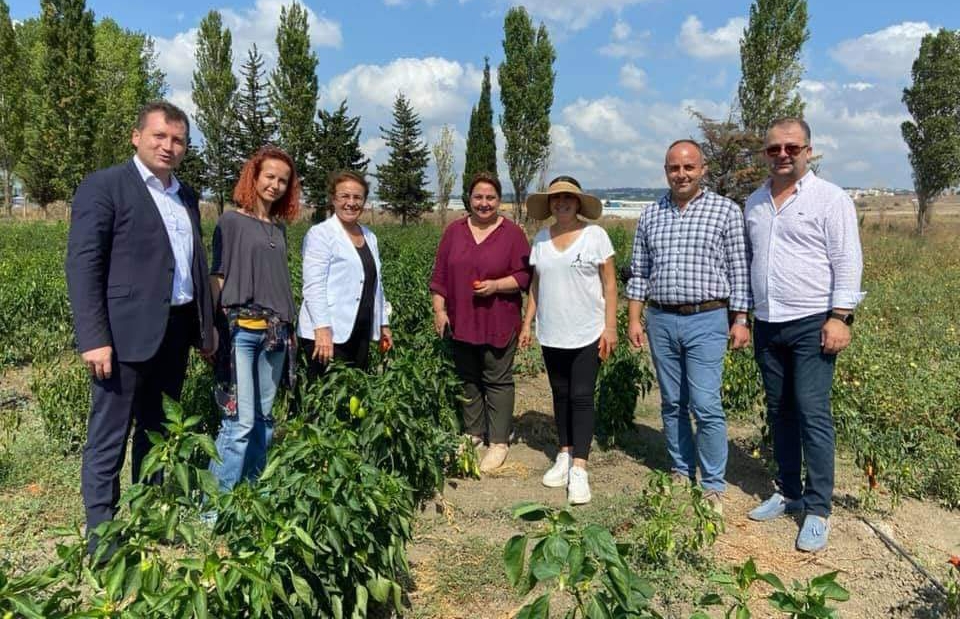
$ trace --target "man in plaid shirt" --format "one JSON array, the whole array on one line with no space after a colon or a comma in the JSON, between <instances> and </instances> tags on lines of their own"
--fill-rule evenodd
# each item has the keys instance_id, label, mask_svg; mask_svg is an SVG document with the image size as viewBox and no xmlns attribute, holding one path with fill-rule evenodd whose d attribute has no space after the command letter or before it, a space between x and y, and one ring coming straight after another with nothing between
<instances>
[{"instance_id":1,"label":"man in plaid shirt","mask_svg":"<svg viewBox=\"0 0 960 619\"><path fill-rule=\"evenodd\" d=\"M747 315L751 302L746 236L742 211L734 201L699 187L706 170L702 148L693 140L678 140L667 149L664 168L671 191L643 211L639 220L633 247L632 275L626 288L629 301L629 339L634 347L643 347L649 338L650 349L660 388L663 423L674 481L695 482L698 461L704 495L717 512L721 513L727 455L726 423L721 403L721 384L724 358L728 340L733 349L748 346L750 335ZM696 436L692 430L691 413L697 420Z\"/></svg>"}]
</instances>

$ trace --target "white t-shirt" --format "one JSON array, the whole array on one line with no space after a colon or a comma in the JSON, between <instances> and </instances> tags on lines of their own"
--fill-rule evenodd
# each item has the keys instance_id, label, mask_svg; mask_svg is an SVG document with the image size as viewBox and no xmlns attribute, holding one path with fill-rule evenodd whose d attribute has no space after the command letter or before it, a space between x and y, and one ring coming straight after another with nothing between
<instances>
[{"instance_id":1,"label":"white t-shirt","mask_svg":"<svg viewBox=\"0 0 960 619\"><path fill-rule=\"evenodd\" d=\"M541 346L568 349L581 348L597 340L604 329L605 309L600 272L602 264L615 253L605 229L597 225L587 225L573 243L561 253L551 241L549 228L540 229L534 239L529 260L539 277L536 317L536 333Z\"/></svg>"}]
</instances>

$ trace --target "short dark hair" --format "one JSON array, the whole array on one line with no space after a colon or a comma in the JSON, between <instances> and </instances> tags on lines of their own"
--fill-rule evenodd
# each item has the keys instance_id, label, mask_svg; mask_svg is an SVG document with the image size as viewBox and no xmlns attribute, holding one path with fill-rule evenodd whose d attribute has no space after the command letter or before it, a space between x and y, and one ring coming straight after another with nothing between
<instances>
[{"instance_id":1,"label":"short dark hair","mask_svg":"<svg viewBox=\"0 0 960 619\"><path fill-rule=\"evenodd\" d=\"M164 100L155 100L147 103L139 110L137 121L137 127L138 131L142 131L146 126L146 120L149 115L155 112L162 112L166 122L180 122L185 125L187 134L189 134L190 128L189 120L187 114L180 108L175 105Z\"/></svg>"},{"instance_id":2,"label":"short dark hair","mask_svg":"<svg viewBox=\"0 0 960 619\"><path fill-rule=\"evenodd\" d=\"M799 125L802 129L805 135L805 138L809 146L811 139L811 130L809 124L802 118L789 116L785 116L774 119L770 124L768 128L768 133L771 128L787 125Z\"/></svg>"},{"instance_id":3,"label":"short dark hair","mask_svg":"<svg viewBox=\"0 0 960 619\"><path fill-rule=\"evenodd\" d=\"M548 187L556 183L561 182L566 182L572 184L578 188L582 190L580 183L573 177L568 175L561 175L554 178L549 182Z\"/></svg>"},{"instance_id":4,"label":"short dark hair","mask_svg":"<svg viewBox=\"0 0 960 619\"><path fill-rule=\"evenodd\" d=\"M702 164L706 164L706 158L702 146L695 140L688 138L683 138L673 141L668 147L665 154L665 160L666 158L666 153L668 153L676 146L682 144L687 144L692 146L696 149L700 156Z\"/></svg>"},{"instance_id":5,"label":"short dark hair","mask_svg":"<svg viewBox=\"0 0 960 619\"><path fill-rule=\"evenodd\" d=\"M492 185L495 189L498 199L502 198L502 187L500 181L493 173L486 171L482 171L476 173L471 180L468 191L468 196L471 195L473 190L476 185L482 182Z\"/></svg>"},{"instance_id":6,"label":"short dark hair","mask_svg":"<svg viewBox=\"0 0 960 619\"><path fill-rule=\"evenodd\" d=\"M363 187L365 200L369 195L369 184L363 173L351 170L342 169L333 171L328 176L327 191L331 204L335 195L337 185L343 182L350 181L356 182Z\"/></svg>"}]
</instances>

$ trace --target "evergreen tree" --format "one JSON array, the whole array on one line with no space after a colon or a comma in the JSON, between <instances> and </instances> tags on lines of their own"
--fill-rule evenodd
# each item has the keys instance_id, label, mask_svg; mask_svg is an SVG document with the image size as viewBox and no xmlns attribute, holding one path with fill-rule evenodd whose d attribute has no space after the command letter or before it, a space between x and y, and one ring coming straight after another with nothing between
<instances>
[{"instance_id":1,"label":"evergreen tree","mask_svg":"<svg viewBox=\"0 0 960 619\"><path fill-rule=\"evenodd\" d=\"M203 159L203 154L193 144L188 132L187 139L187 147L185 155L175 173L178 180L195 190L200 196L208 188L206 176L206 165Z\"/></svg>"},{"instance_id":2,"label":"evergreen tree","mask_svg":"<svg viewBox=\"0 0 960 619\"><path fill-rule=\"evenodd\" d=\"M12 213L13 172L20 159L24 143L24 133L23 128L27 110L23 94L26 84L24 62L10 16L8 6L4 0L0 0L0 173L2 173L3 195L3 204L8 216Z\"/></svg>"},{"instance_id":3,"label":"evergreen tree","mask_svg":"<svg viewBox=\"0 0 960 619\"><path fill-rule=\"evenodd\" d=\"M316 74L317 57L310 49L306 10L295 1L290 7L283 7L276 37L278 52L277 66L271 74L270 87L270 99L277 120L279 143L290 155L301 175L305 169L314 133L314 119L318 96L318 82Z\"/></svg>"},{"instance_id":4,"label":"evergreen tree","mask_svg":"<svg viewBox=\"0 0 960 619\"><path fill-rule=\"evenodd\" d=\"M222 27L221 13L211 10L201 22L196 51L196 68L193 75L192 97L197 109L196 116L197 126L204 136L204 147L203 151L208 188L212 191L220 213L223 212L225 202L231 195L239 172L238 159L233 141L237 134L234 100L238 82L232 72L232 37L229 29Z\"/></svg>"},{"instance_id":5,"label":"evergreen tree","mask_svg":"<svg viewBox=\"0 0 960 619\"><path fill-rule=\"evenodd\" d=\"M704 182L705 186L716 193L729 198L743 206L748 196L765 180L768 171L758 155L763 146L763 138L756 134L741 127L732 113L726 120L720 121L711 119L693 110L693 115L698 121L702 136L700 143L707 166Z\"/></svg>"},{"instance_id":6,"label":"evergreen tree","mask_svg":"<svg viewBox=\"0 0 960 619\"><path fill-rule=\"evenodd\" d=\"M352 117L348 115L346 100L333 112L318 110L318 119L315 125L315 135L307 169L304 173L305 183L309 188L309 198L315 206L314 220L318 221L324 219L326 211L320 207L326 203L326 188L328 175L334 171L344 169L366 172L369 160L360 149L360 117Z\"/></svg>"},{"instance_id":7,"label":"evergreen tree","mask_svg":"<svg viewBox=\"0 0 960 619\"><path fill-rule=\"evenodd\" d=\"M164 90L163 75L157 66L157 62L151 39L140 33L122 29L113 19L103 19L95 26L96 78L98 96L97 111L99 115L93 151L94 167L99 169L116 164L130 157L131 153L130 137L132 125L141 107L147 102L161 98Z\"/></svg>"},{"instance_id":8,"label":"evergreen tree","mask_svg":"<svg viewBox=\"0 0 960 619\"><path fill-rule=\"evenodd\" d=\"M422 213L431 209L429 202L431 196L427 188L426 171L429 161L429 151L421 139L420 119L411 107L407 99L400 93L396 98L393 108L393 123L390 130L380 127L382 136L389 149L388 162L377 166L378 192L379 198L385 203L384 208L401 218L402 225L406 225L409 220L417 220Z\"/></svg>"},{"instance_id":9,"label":"evergreen tree","mask_svg":"<svg viewBox=\"0 0 960 619\"><path fill-rule=\"evenodd\" d=\"M475 174L479 172L489 172L497 176L497 163L496 146L491 99L491 88L489 58L485 57L485 65L479 103L472 109L466 145L464 172L462 178L462 200L465 208L469 210L469 184Z\"/></svg>"},{"instance_id":10,"label":"evergreen tree","mask_svg":"<svg viewBox=\"0 0 960 619\"><path fill-rule=\"evenodd\" d=\"M498 74L503 111L500 122L506 141L505 157L514 191L514 216L517 221L525 221L524 207L529 184L549 153L550 139L550 112L553 101L554 69L555 53L544 24L535 31L526 9L521 6L510 9L505 18L503 43L505 58L499 67Z\"/></svg>"},{"instance_id":11,"label":"evergreen tree","mask_svg":"<svg viewBox=\"0 0 960 619\"><path fill-rule=\"evenodd\" d=\"M901 132L908 147L918 205L917 220L917 233L923 235L929 226L935 200L947 189L960 184L960 32L942 29L935 34L928 34L923 38L918 55L912 66L912 86L904 90L903 100L913 118L901 124Z\"/></svg>"},{"instance_id":12,"label":"evergreen tree","mask_svg":"<svg viewBox=\"0 0 960 619\"><path fill-rule=\"evenodd\" d=\"M809 37L806 0L755 0L750 9L749 22L740 41L741 75L738 92L743 127L758 136L763 136L774 119L785 116L801 117L805 106L796 90L804 69L800 61L802 47Z\"/></svg>"},{"instance_id":13,"label":"evergreen tree","mask_svg":"<svg viewBox=\"0 0 960 619\"><path fill-rule=\"evenodd\" d=\"M84 0L41 0L40 41L42 48L41 70L37 83L41 88L37 107L32 111L29 126L26 131L26 145L19 173L32 198L44 208L54 199L68 199L85 175L95 167L95 161L91 154L94 143L97 119L93 12L86 10Z\"/></svg>"},{"instance_id":14,"label":"evergreen tree","mask_svg":"<svg viewBox=\"0 0 960 619\"><path fill-rule=\"evenodd\" d=\"M276 132L276 124L272 116L265 86L262 56L255 43L248 52L247 59L241 68L242 85L236 99L237 126L236 147L237 154L241 160L247 159L261 147L273 142Z\"/></svg>"}]
</instances>

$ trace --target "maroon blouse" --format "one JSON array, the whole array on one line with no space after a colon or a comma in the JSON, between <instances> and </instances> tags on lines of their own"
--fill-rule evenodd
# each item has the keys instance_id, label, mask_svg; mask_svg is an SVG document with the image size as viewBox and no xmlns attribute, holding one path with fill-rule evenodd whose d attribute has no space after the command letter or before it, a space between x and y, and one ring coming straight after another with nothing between
<instances>
[{"instance_id":1,"label":"maroon blouse","mask_svg":"<svg viewBox=\"0 0 960 619\"><path fill-rule=\"evenodd\" d=\"M454 339L473 344L485 344L500 348L505 347L520 329L522 300L520 291L481 297L473 294L472 283L477 280L497 279L512 275L524 292L529 286L531 275L529 265L530 245L523 230L516 224L506 219L478 245L475 241L468 226L468 216L447 226L439 244L430 285L431 291L444 297Z\"/></svg>"}]
</instances>

